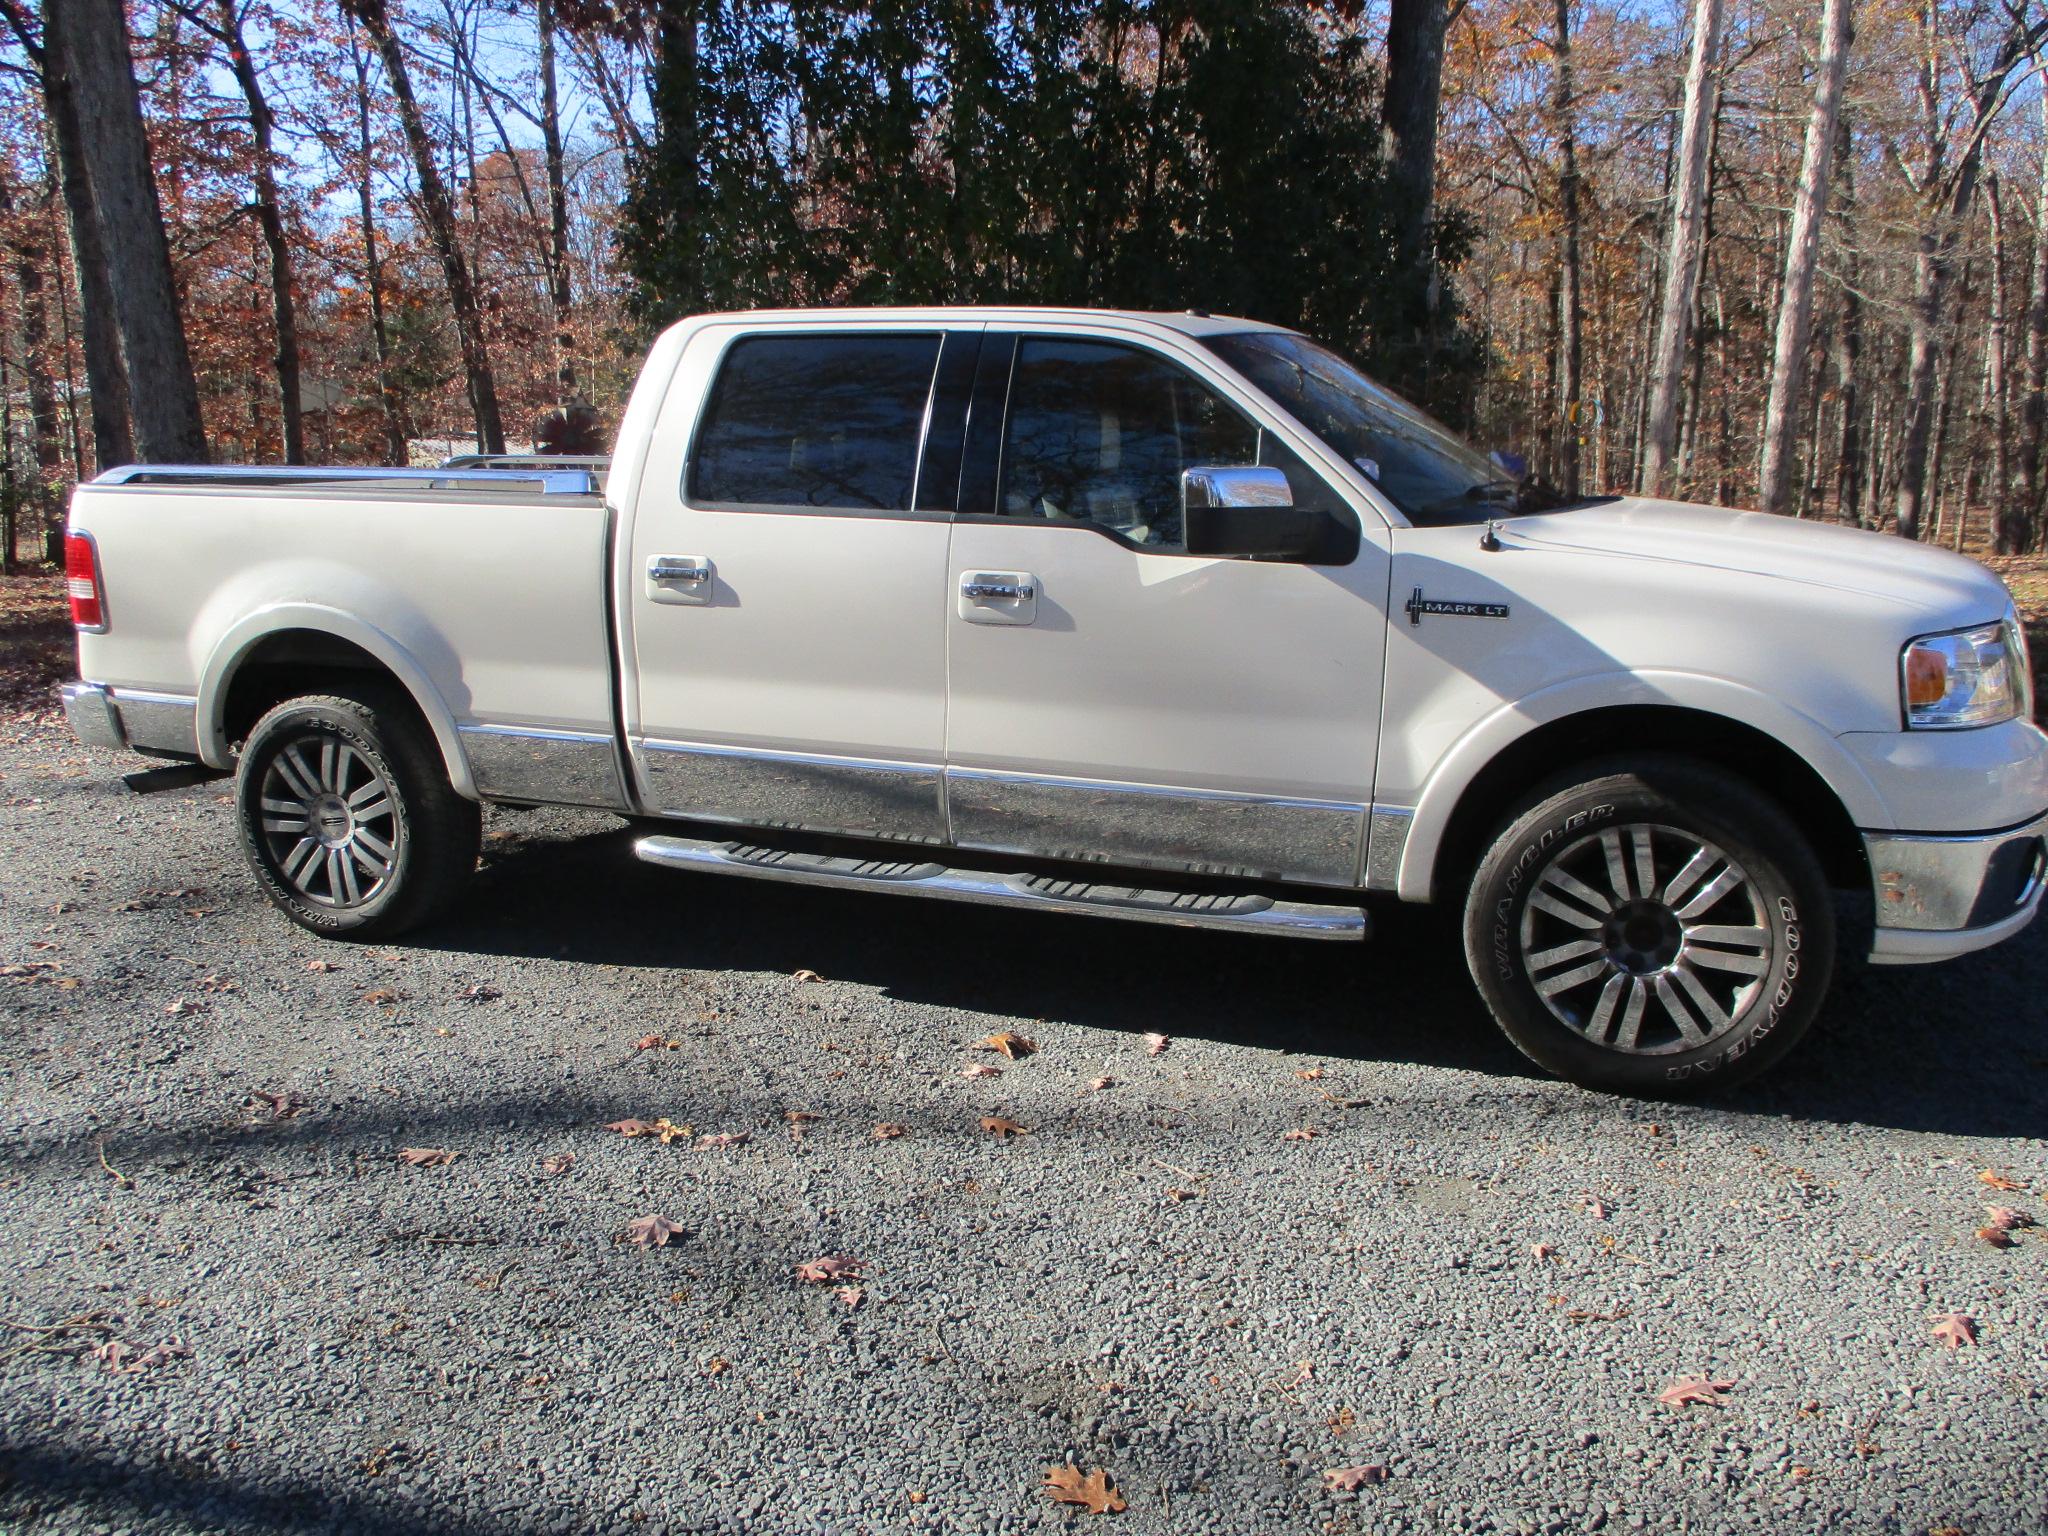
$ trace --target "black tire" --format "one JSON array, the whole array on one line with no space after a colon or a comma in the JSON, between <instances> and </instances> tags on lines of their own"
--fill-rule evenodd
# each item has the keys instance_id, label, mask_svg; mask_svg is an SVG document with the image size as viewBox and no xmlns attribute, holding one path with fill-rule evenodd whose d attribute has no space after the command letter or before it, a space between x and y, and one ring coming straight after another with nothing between
<instances>
[{"instance_id":1,"label":"black tire","mask_svg":"<svg viewBox=\"0 0 2048 1536\"><path fill-rule=\"evenodd\" d=\"M300 926L328 938L368 941L396 934L437 916L458 895L477 865L481 831L480 807L453 792L434 741L409 700L394 690L365 687L353 693L298 697L279 704L256 722L240 755L235 796L241 846L268 899Z\"/></svg>"},{"instance_id":2,"label":"black tire","mask_svg":"<svg viewBox=\"0 0 2048 1536\"><path fill-rule=\"evenodd\" d=\"M1807 1030L1828 988L1836 946L1832 896L1811 847L1782 810L1742 780L1686 758L1646 755L1589 764L1538 787L1509 815L1478 864L1463 925L1467 960L1480 992L1508 1038L1538 1066L1588 1088L1652 1096L1696 1095L1751 1079L1783 1058Z\"/></svg>"}]
</instances>

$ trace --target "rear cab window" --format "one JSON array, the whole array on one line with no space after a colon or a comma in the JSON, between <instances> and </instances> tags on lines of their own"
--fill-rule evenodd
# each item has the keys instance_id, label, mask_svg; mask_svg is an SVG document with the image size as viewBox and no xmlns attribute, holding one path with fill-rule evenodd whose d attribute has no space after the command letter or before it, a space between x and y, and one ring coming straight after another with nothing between
<instances>
[{"instance_id":1,"label":"rear cab window","mask_svg":"<svg viewBox=\"0 0 2048 1536\"><path fill-rule=\"evenodd\" d=\"M943 333L771 333L741 337L726 351L700 419L687 474L687 495L693 503L714 507L859 512L907 512L918 503L918 479L925 424L942 346Z\"/></svg>"}]
</instances>

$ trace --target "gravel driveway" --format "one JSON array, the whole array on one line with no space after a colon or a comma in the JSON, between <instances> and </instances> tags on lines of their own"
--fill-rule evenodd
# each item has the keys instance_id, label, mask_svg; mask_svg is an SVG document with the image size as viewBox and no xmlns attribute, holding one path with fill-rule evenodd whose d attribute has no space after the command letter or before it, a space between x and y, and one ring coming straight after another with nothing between
<instances>
[{"instance_id":1,"label":"gravel driveway","mask_svg":"<svg viewBox=\"0 0 2048 1536\"><path fill-rule=\"evenodd\" d=\"M2047 925L1993 954L1931 970L1848 972L1807 1048L1739 1101L1688 1109L1598 1097L1532 1075L1480 1013L1443 920L1401 913L1358 951L780 888L637 866L617 822L559 813L494 813L483 876L454 921L387 948L323 946L268 909L240 865L219 783L137 799L115 777L137 761L83 751L45 714L0 724L0 964L7 1041L0 1163L0 1530L546 1532L1833 1530L2035 1532L2048 1528L2048 1238L2022 1228L2008 1249L1976 1236L1990 1203L2048 1219ZM1064 1462L1107 1470L1129 1508L1106 1516L1051 1502L1040 1479ZM1664 1406L1659 1391L1694 1373L1731 1383L1720 1405ZM806 1284L795 1266L833 1254L860 1260L862 1275ZM1945 1350L1930 1329L1951 1311L1974 1319L1975 1344ZM650 1214L682 1228L664 1247L618 1240ZM629 1117L690 1128L670 1141L605 1129ZM1386 1477L1333 1495L1322 1473L1365 1465ZM1003 1030L1038 1044L1014 1062L974 1043Z\"/></svg>"}]
</instances>

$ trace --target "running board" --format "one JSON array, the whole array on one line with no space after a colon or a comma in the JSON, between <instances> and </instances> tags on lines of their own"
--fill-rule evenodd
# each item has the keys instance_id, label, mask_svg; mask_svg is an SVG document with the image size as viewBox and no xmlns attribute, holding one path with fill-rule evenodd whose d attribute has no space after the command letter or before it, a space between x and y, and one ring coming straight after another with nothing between
<instances>
[{"instance_id":1,"label":"running board","mask_svg":"<svg viewBox=\"0 0 2048 1536\"><path fill-rule=\"evenodd\" d=\"M1045 875L986 871L926 861L874 859L654 834L635 842L636 857L661 866L785 881L821 887L918 895L976 903L1127 919L1183 927L1266 933L1327 940L1362 940L1369 935L1369 919L1361 907L1282 900L1256 893L1220 894L1097 884Z\"/></svg>"}]
</instances>

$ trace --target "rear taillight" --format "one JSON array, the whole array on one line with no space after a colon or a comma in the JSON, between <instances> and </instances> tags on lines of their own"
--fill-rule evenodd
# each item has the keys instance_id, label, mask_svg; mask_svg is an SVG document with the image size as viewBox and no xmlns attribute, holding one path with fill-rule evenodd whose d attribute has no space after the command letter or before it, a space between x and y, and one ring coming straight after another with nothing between
<instances>
[{"instance_id":1,"label":"rear taillight","mask_svg":"<svg viewBox=\"0 0 2048 1536\"><path fill-rule=\"evenodd\" d=\"M67 588L74 627L80 631L99 632L106 628L105 606L95 543L89 534L69 532L65 544Z\"/></svg>"}]
</instances>

